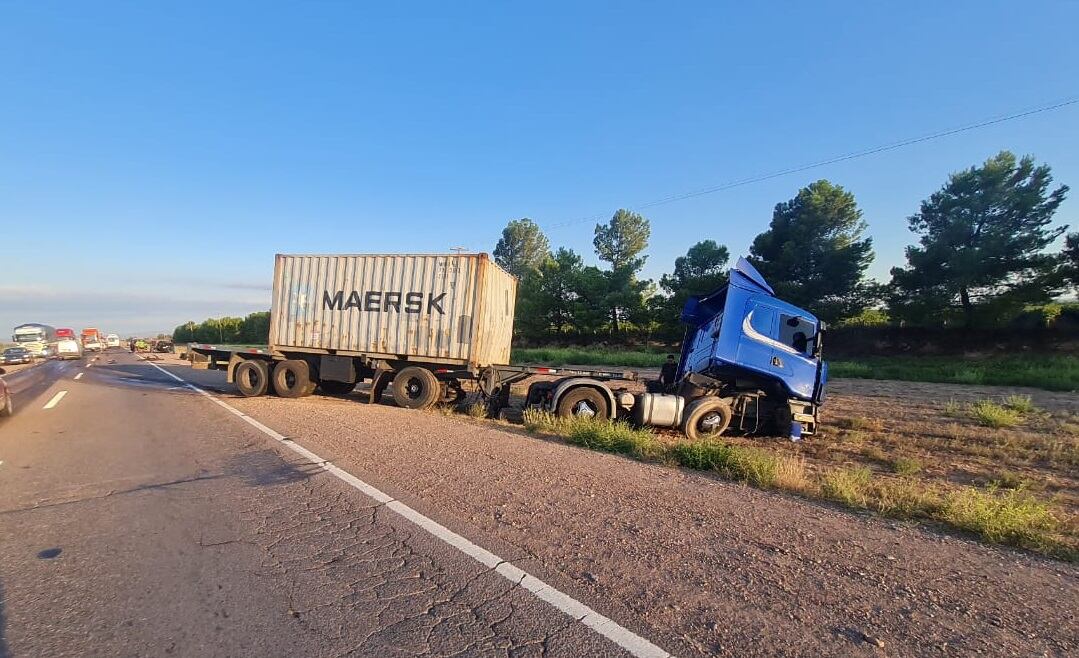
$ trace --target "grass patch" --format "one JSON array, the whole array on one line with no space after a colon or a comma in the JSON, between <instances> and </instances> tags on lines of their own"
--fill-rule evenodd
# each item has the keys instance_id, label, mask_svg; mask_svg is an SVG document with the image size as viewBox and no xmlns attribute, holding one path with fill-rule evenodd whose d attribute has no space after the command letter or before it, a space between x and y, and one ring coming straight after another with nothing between
<instances>
[{"instance_id":1,"label":"grass patch","mask_svg":"<svg viewBox=\"0 0 1079 658\"><path fill-rule=\"evenodd\" d=\"M851 418L840 419L838 422L839 425L848 429L873 432L879 432L883 430L883 420L876 418L868 418L856 416Z\"/></svg>"},{"instance_id":2,"label":"grass patch","mask_svg":"<svg viewBox=\"0 0 1079 658\"><path fill-rule=\"evenodd\" d=\"M1033 403L1030 395L1023 395L1013 394L1004 398L1002 403L1004 407L1021 414L1028 414L1036 412L1038 410Z\"/></svg>"},{"instance_id":3,"label":"grass patch","mask_svg":"<svg viewBox=\"0 0 1079 658\"><path fill-rule=\"evenodd\" d=\"M980 424L987 427L998 428L1012 427L1022 422L1022 414L1005 406L986 400L971 403L969 410L970 416Z\"/></svg>"},{"instance_id":4,"label":"grass patch","mask_svg":"<svg viewBox=\"0 0 1079 658\"><path fill-rule=\"evenodd\" d=\"M867 507L868 501L867 491L872 481L872 472L867 467L854 467L833 470L825 474L821 481L821 490L825 497L855 507Z\"/></svg>"},{"instance_id":5,"label":"grass patch","mask_svg":"<svg viewBox=\"0 0 1079 658\"><path fill-rule=\"evenodd\" d=\"M975 533L990 542L1005 543L1044 551L1053 544L1052 535L1058 528L1058 520L1052 515L1049 505L1022 491L1012 490L1001 493L995 488L981 489L970 487L949 494L945 499L941 517L955 526Z\"/></svg>"},{"instance_id":6,"label":"grass patch","mask_svg":"<svg viewBox=\"0 0 1079 658\"><path fill-rule=\"evenodd\" d=\"M632 427L627 423L619 421L613 422L606 419L588 418L578 418L572 420L568 425L567 439L570 443L587 448L628 455L640 460L657 459L665 453L665 446L655 438L651 431Z\"/></svg>"},{"instance_id":7,"label":"grass patch","mask_svg":"<svg viewBox=\"0 0 1079 658\"><path fill-rule=\"evenodd\" d=\"M1002 386L1026 386L1057 391L1079 391L1079 357L1067 355L1025 355L1021 357L1006 356L980 357L975 361L957 357L931 357L897 356L867 357L829 362L829 374L833 377L863 378Z\"/></svg>"},{"instance_id":8,"label":"grass patch","mask_svg":"<svg viewBox=\"0 0 1079 658\"><path fill-rule=\"evenodd\" d=\"M488 407L486 403L482 401L477 401L468 405L465 409L467 415L473 418L486 418L488 415Z\"/></svg>"},{"instance_id":9,"label":"grass patch","mask_svg":"<svg viewBox=\"0 0 1079 658\"><path fill-rule=\"evenodd\" d=\"M1018 490L1027 489L1030 485L1030 481L1017 472L1008 470L1002 470L997 472L992 480L992 486L1002 489Z\"/></svg>"},{"instance_id":10,"label":"grass patch","mask_svg":"<svg viewBox=\"0 0 1079 658\"><path fill-rule=\"evenodd\" d=\"M900 475L914 475L918 473L922 470L922 464L917 460L912 458L902 457L898 457L893 461L892 466L893 471Z\"/></svg>"},{"instance_id":11,"label":"grass patch","mask_svg":"<svg viewBox=\"0 0 1079 658\"><path fill-rule=\"evenodd\" d=\"M683 466L694 469L716 471L729 478L745 482L763 488L778 488L795 491L804 491L810 486L803 460L776 455L759 448L732 445L719 441L707 440L696 442L680 441L669 449L674 461Z\"/></svg>"}]
</instances>

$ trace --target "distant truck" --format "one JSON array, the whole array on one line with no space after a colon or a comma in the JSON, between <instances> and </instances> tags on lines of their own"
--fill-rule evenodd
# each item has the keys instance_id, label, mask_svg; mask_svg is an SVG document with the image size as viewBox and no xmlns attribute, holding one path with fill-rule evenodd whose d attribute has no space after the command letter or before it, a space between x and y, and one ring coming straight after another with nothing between
<instances>
[{"instance_id":1,"label":"distant truck","mask_svg":"<svg viewBox=\"0 0 1079 658\"><path fill-rule=\"evenodd\" d=\"M318 390L329 395L349 394L361 381L368 381L368 402L376 402L391 383L394 400L404 408L423 408L464 399L463 382L475 382L493 415L509 402L510 385L537 375L557 376L556 380L532 383L525 404L557 415L631 419L642 425L677 427L692 439L718 436L728 431L749 434L773 433L797 438L815 432L828 371L822 359L823 324L808 312L778 300L760 274L744 258L731 270L729 283L709 295L688 300L681 319L688 325L675 380L661 390L635 394L612 383L636 380L636 373L594 369L585 370L509 365L517 280L482 254L440 255L276 256L268 349L235 349L191 343L188 354L194 368L223 370L244 396L259 396L271 391L282 397L303 397Z\"/></svg>"},{"instance_id":2,"label":"distant truck","mask_svg":"<svg viewBox=\"0 0 1079 658\"><path fill-rule=\"evenodd\" d=\"M113 347L120 347L120 337L116 334L108 334L106 337L106 346L110 348Z\"/></svg>"},{"instance_id":3,"label":"distant truck","mask_svg":"<svg viewBox=\"0 0 1079 658\"><path fill-rule=\"evenodd\" d=\"M84 328L80 334L82 346L85 351L94 352L99 352L104 350L104 341L100 331L95 328Z\"/></svg>"},{"instance_id":4,"label":"distant truck","mask_svg":"<svg viewBox=\"0 0 1079 658\"><path fill-rule=\"evenodd\" d=\"M57 339L56 329L51 326L38 323L29 323L15 327L13 331L13 340L18 346L26 348L34 357L45 358L49 356L55 346Z\"/></svg>"}]
</instances>

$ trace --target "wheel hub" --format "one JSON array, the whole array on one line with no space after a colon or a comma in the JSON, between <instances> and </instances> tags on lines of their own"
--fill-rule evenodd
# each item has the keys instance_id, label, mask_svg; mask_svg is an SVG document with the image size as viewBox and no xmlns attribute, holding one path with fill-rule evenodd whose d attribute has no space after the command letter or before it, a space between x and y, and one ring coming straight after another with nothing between
<instances>
[{"instance_id":1,"label":"wheel hub","mask_svg":"<svg viewBox=\"0 0 1079 658\"><path fill-rule=\"evenodd\" d=\"M595 417L596 412L587 401L582 400L575 405L573 412L575 416L588 417Z\"/></svg>"},{"instance_id":2,"label":"wheel hub","mask_svg":"<svg viewBox=\"0 0 1079 658\"><path fill-rule=\"evenodd\" d=\"M705 415L699 422L701 429L707 432L714 432L721 423L722 419L720 414L714 412Z\"/></svg>"}]
</instances>

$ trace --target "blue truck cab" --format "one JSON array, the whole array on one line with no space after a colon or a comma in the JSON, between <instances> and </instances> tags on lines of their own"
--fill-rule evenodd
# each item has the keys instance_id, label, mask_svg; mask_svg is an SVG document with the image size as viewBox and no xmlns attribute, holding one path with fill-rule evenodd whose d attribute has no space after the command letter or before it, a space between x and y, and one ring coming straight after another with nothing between
<instances>
[{"instance_id":1,"label":"blue truck cab","mask_svg":"<svg viewBox=\"0 0 1079 658\"><path fill-rule=\"evenodd\" d=\"M827 366L822 357L824 324L809 312L779 299L758 271L743 257L730 272L728 284L707 295L689 298L680 317L687 327L676 377L680 396L693 398L703 393L724 398L731 407L732 426L749 433L770 430L796 438L814 432L827 378Z\"/></svg>"}]
</instances>

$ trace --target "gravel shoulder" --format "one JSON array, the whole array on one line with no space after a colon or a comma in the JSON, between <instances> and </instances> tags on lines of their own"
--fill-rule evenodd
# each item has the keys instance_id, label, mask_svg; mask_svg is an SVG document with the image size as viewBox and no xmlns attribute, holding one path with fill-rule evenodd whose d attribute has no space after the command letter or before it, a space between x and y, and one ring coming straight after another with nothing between
<instances>
[{"instance_id":1,"label":"gravel shoulder","mask_svg":"<svg viewBox=\"0 0 1079 658\"><path fill-rule=\"evenodd\" d=\"M785 495L760 491L698 473L640 463L523 434L513 427L336 398L241 398L230 392L222 374L179 368L179 375L224 394L231 404L463 534L513 560L637 632L682 655L847 655L883 650L887 655L1075 655L1078 635L1079 570L1076 566L855 513Z\"/></svg>"}]
</instances>

